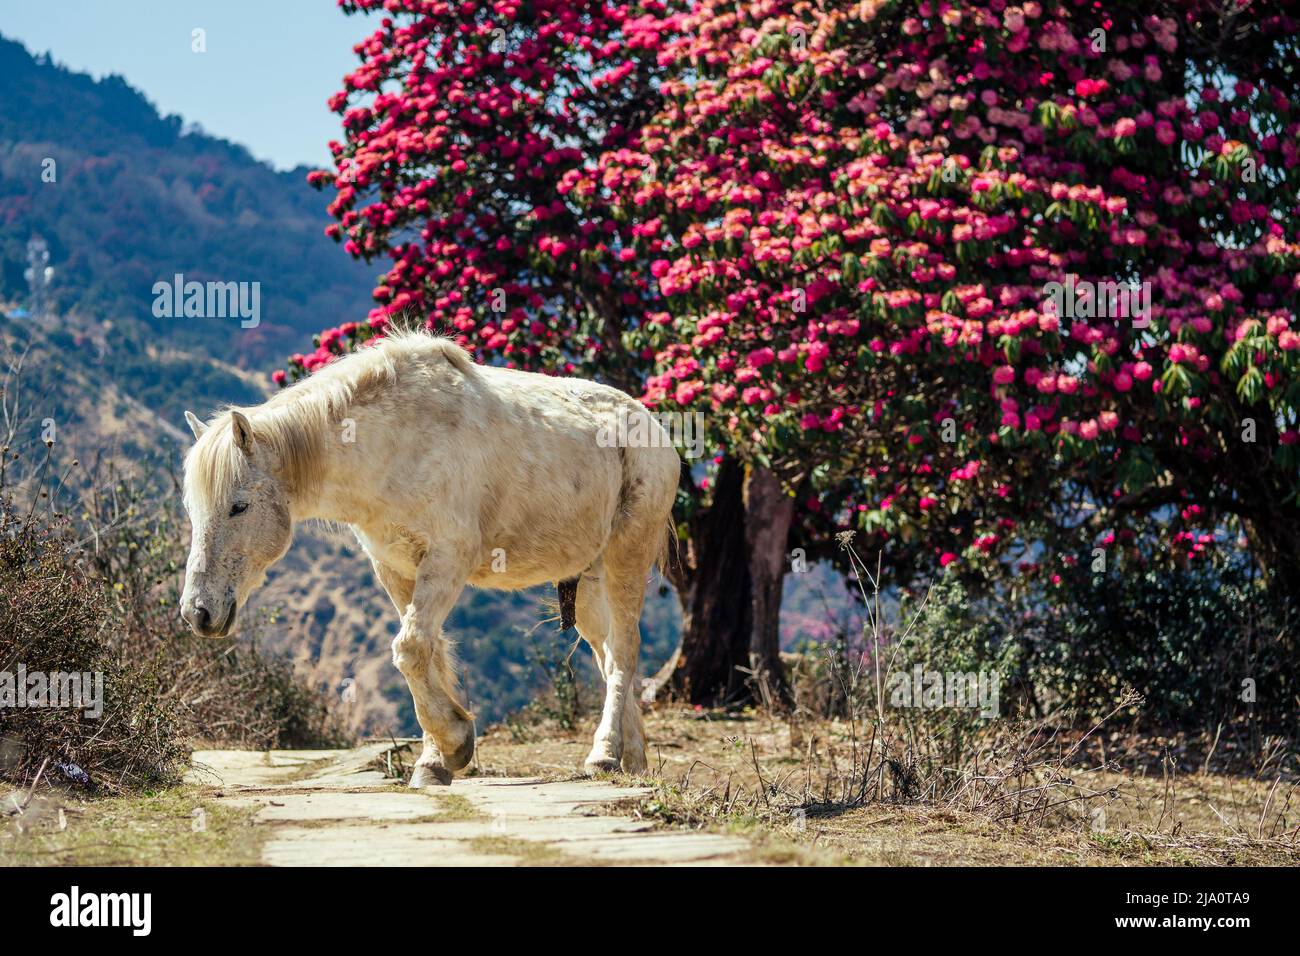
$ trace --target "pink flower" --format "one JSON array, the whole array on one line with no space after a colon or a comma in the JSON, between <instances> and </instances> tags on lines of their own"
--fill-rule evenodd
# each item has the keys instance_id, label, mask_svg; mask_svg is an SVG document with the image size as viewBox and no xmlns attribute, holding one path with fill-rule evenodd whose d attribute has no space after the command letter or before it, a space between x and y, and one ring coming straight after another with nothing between
<instances>
[{"instance_id":1,"label":"pink flower","mask_svg":"<svg viewBox=\"0 0 1300 956\"><path fill-rule=\"evenodd\" d=\"M697 381L683 382L676 387L674 398L676 402L681 405L689 405L704 389L704 384Z\"/></svg>"}]
</instances>

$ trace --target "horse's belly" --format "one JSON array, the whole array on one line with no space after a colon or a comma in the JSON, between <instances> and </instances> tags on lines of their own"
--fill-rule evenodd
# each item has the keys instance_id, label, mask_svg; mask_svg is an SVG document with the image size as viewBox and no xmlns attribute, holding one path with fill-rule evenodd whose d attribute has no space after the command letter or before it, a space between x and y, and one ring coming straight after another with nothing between
<instances>
[{"instance_id":1,"label":"horse's belly","mask_svg":"<svg viewBox=\"0 0 1300 956\"><path fill-rule=\"evenodd\" d=\"M485 559L469 578L469 583L477 587L514 590L577 577L600 556L608 539L608 524L603 527L582 528L570 526L551 534L528 535L525 525L525 533L499 537L486 548Z\"/></svg>"},{"instance_id":2,"label":"horse's belly","mask_svg":"<svg viewBox=\"0 0 1300 956\"><path fill-rule=\"evenodd\" d=\"M618 506L621 483L620 458L616 450L598 450L595 456L587 442L550 442L549 461L520 438L518 458L501 469L510 479L502 483L500 492L491 496L492 510L481 515L483 559L468 581L476 587L515 589L577 577L601 555L608 542Z\"/></svg>"},{"instance_id":3,"label":"horse's belly","mask_svg":"<svg viewBox=\"0 0 1300 956\"><path fill-rule=\"evenodd\" d=\"M553 581L556 576L538 568L495 570L488 564L477 569L467 582L473 587L497 590L522 590ZM577 575L566 575L572 577Z\"/></svg>"},{"instance_id":4,"label":"horse's belly","mask_svg":"<svg viewBox=\"0 0 1300 956\"><path fill-rule=\"evenodd\" d=\"M493 525L486 535L484 561L470 580L478 587L518 589L576 577L596 561L606 548L613 523L614 496L602 496L575 497L572 503L586 505L564 509L532 509L522 506L525 499L517 499L521 506L516 513L500 516L508 520Z\"/></svg>"}]
</instances>

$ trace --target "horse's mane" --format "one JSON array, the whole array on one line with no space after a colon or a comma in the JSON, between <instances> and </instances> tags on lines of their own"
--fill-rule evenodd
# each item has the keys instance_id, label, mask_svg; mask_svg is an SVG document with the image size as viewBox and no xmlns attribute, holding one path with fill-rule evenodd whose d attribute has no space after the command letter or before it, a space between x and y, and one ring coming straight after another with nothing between
<instances>
[{"instance_id":1,"label":"horse's mane","mask_svg":"<svg viewBox=\"0 0 1300 956\"><path fill-rule=\"evenodd\" d=\"M186 475L200 478L192 484L187 481L187 496L192 491L209 503L225 505L248 470L247 459L237 446L233 434L233 411L240 411L251 422L256 440L269 446L280 465L279 474L294 496L313 493L322 479L320 464L327 430L344 420L350 408L372 402L394 386L402 360L422 352L438 352L458 371L470 377L477 371L470 355L452 341L417 331L400 331L340 359L278 393L259 406L241 408L225 407L209 420L207 430L196 441L185 458Z\"/></svg>"}]
</instances>

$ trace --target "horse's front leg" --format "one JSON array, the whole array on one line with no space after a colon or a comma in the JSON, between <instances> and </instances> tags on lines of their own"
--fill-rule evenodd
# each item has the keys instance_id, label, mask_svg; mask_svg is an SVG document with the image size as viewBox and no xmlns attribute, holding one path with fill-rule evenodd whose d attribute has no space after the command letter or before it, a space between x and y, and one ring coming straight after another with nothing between
<instances>
[{"instance_id":1,"label":"horse's front leg","mask_svg":"<svg viewBox=\"0 0 1300 956\"><path fill-rule=\"evenodd\" d=\"M412 693L417 719L423 732L423 751L414 768L410 786L419 787L450 784L454 772L466 766L473 757L475 746L473 718L460 703L457 680L442 627L464 585L467 575L461 562L448 555L429 553L419 566L410 603L403 614L401 628L392 645L394 663L404 676Z\"/></svg>"}]
</instances>

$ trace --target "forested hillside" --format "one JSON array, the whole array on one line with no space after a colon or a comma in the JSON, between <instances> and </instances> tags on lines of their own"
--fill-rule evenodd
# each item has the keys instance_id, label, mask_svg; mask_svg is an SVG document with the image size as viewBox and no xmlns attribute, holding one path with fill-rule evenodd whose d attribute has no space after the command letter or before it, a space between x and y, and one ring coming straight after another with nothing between
<instances>
[{"instance_id":1,"label":"forested hillside","mask_svg":"<svg viewBox=\"0 0 1300 956\"><path fill-rule=\"evenodd\" d=\"M25 295L26 244L36 234L46 239L55 276L49 295L57 311L75 324L112 321L111 335L137 349L145 342L200 348L224 362L258 369L325 323L364 315L373 278L369 268L351 262L321 236L326 219L320 198L304 183L305 169L278 172L252 158L243 147L186 128L179 116L160 116L146 98L116 75L97 81L30 54L22 45L0 37L0 71L6 91L0 106L0 298L19 302ZM176 319L153 315L154 283L171 281L178 272L188 281L260 282L260 321L256 328L241 328L238 318ZM125 365L116 371L151 386L150 371Z\"/></svg>"}]
</instances>

